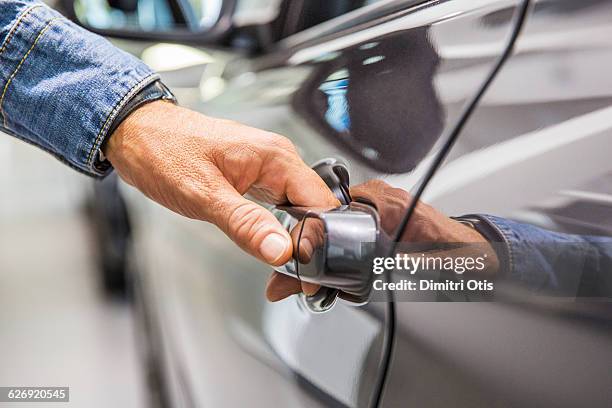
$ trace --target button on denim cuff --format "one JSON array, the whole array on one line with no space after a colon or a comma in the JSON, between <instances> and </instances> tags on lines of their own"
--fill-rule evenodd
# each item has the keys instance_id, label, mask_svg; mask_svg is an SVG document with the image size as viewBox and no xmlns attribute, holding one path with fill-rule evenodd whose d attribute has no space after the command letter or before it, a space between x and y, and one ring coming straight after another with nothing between
<instances>
[{"instance_id":1,"label":"button on denim cuff","mask_svg":"<svg viewBox=\"0 0 612 408\"><path fill-rule=\"evenodd\" d=\"M124 105L145 86L158 79L158 75L142 62L129 54L119 50L106 40L81 28L41 3L29 1L1 0L0 5L0 115L0 128L5 132L44 149L75 169L94 177L101 177L110 172L111 168L101 169L94 166L94 160L113 120Z\"/></svg>"}]
</instances>

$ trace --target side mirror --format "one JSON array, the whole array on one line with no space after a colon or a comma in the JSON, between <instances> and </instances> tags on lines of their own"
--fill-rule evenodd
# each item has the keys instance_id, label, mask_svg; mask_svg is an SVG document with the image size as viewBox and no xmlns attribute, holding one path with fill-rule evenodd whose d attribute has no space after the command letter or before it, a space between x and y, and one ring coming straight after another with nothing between
<instances>
[{"instance_id":1,"label":"side mirror","mask_svg":"<svg viewBox=\"0 0 612 408\"><path fill-rule=\"evenodd\" d=\"M63 0L64 12L75 21L89 30L106 36L154 41L173 41L187 43L211 43L217 41L227 34L232 27L232 19L237 0Z\"/></svg>"}]
</instances>

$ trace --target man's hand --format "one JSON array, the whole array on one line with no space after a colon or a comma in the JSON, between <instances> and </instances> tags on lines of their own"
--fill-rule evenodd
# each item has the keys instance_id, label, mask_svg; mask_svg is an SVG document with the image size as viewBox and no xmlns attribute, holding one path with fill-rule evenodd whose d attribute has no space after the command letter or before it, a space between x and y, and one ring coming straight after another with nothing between
<instances>
[{"instance_id":1,"label":"man's hand","mask_svg":"<svg viewBox=\"0 0 612 408\"><path fill-rule=\"evenodd\" d=\"M338 205L337 201L320 177L300 159L291 141L281 136L230 121L211 118L166 102L158 101L143 106L126 118L113 134L107 144L105 154L123 180L137 188L151 199L184 216L214 223L245 251L271 265L281 265L289 261L292 254L292 242L290 236L268 210L242 196L247 193L257 199L275 204L286 203L302 206Z\"/></svg>"}]
</instances>

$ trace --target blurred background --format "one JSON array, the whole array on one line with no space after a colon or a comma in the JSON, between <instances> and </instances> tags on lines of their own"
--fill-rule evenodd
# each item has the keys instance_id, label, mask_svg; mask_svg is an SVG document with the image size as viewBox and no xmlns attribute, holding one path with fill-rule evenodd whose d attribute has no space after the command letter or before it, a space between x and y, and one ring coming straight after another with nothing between
<instances>
[{"instance_id":1,"label":"blurred background","mask_svg":"<svg viewBox=\"0 0 612 408\"><path fill-rule=\"evenodd\" d=\"M102 407L146 407L141 360L138 355L131 311L126 301L101 295L99 275L95 271L91 232L84 220L85 198L92 181L73 171L48 155L0 132L0 321L2 326L0 330L0 386L70 386L70 400L73 406ZM24 403L14 403L20 408Z\"/></svg>"},{"instance_id":2,"label":"blurred background","mask_svg":"<svg viewBox=\"0 0 612 408\"><path fill-rule=\"evenodd\" d=\"M151 405L146 386L146 371L134 315L129 294L125 293L125 284L116 251L122 251L124 231L101 228L94 213L109 210L113 215L122 203L112 202L92 207L92 197L103 195L115 197L116 179L95 182L63 165L49 155L4 133L0 133L0 339L0 386L69 386L71 406L104 407L115 406L139 408ZM205 66L214 60L208 53L188 46L150 42L141 43L117 40L116 45L140 57L160 74L181 101L193 104L207 93L208 99L222 91L223 85L214 74L209 82L200 83ZM73 11L94 28L154 30L163 31L186 25L187 21L175 22L165 1L151 0L76 0ZM215 0L191 1L198 26L204 29L215 22L222 2ZM100 233L112 234L108 242L118 243L115 247L99 249ZM59 1L44 2L68 15L66 5ZM24 407L22 403L0 405ZM182 69L179 75L171 75L177 68ZM102 270L111 271L106 276Z\"/></svg>"}]
</instances>

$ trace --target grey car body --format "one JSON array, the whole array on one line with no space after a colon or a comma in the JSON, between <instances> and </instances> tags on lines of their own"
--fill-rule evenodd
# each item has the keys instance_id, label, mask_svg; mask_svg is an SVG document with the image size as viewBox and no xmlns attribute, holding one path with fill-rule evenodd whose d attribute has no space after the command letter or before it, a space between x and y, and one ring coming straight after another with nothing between
<instances>
[{"instance_id":1,"label":"grey car body","mask_svg":"<svg viewBox=\"0 0 612 408\"><path fill-rule=\"evenodd\" d=\"M378 178L394 186L420 194L420 198L449 215L489 213L568 233L612 234L612 78L612 3L605 1L458 0L454 1L382 1L369 4L284 38L256 56L233 55L231 50L212 51L218 60L205 68L198 84L185 84L181 71L161 73L184 105L209 115L228 118L285 135L292 140L307 163L334 157L348 163L352 185ZM299 295L274 304L264 300L264 287L271 269L246 255L211 225L184 219L124 188L133 229L131 254L136 265L140 315L147 334L148 354L163 404L174 406L386 406L610 406L612 402L612 309L608 303L530 301L486 303L415 301L370 302L359 306L341 300L324 313L312 313ZM223 82L223 90L211 99L201 97L203 84L212 79ZM434 174L431 167L453 137L452 148Z\"/></svg>"}]
</instances>

